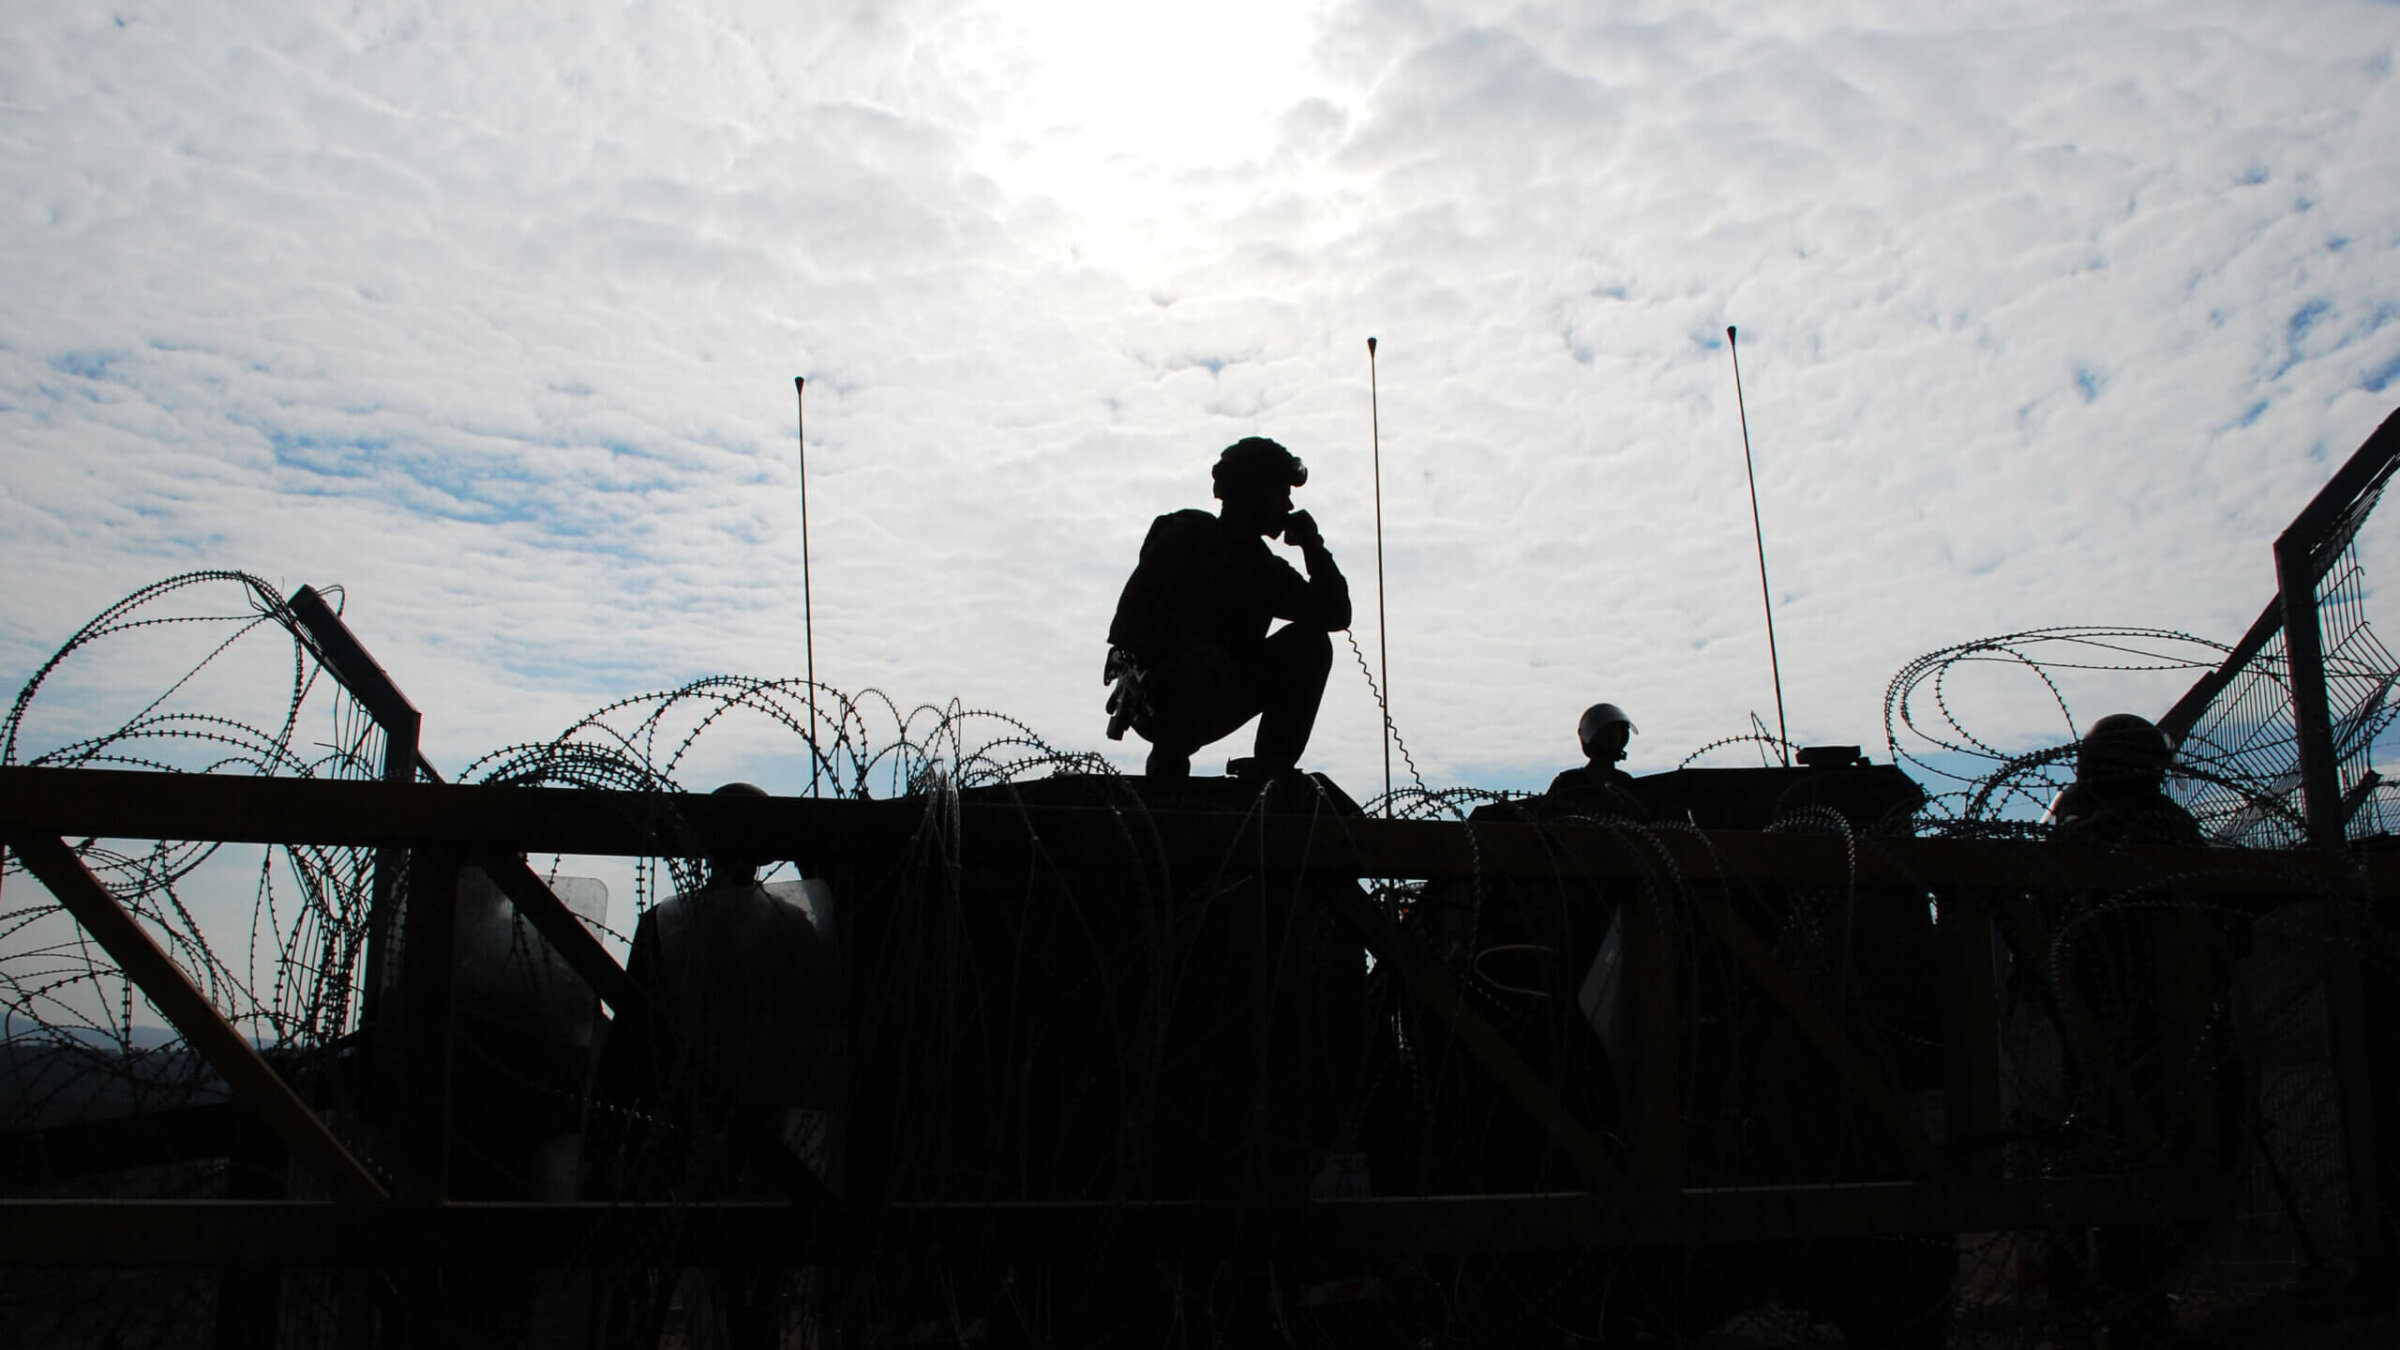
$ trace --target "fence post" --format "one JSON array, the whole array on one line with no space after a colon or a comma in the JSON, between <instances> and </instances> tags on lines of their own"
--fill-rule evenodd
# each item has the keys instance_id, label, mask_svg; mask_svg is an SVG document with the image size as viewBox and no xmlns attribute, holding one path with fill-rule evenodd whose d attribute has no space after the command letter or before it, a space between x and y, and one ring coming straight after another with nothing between
<instances>
[{"instance_id":1,"label":"fence post","mask_svg":"<svg viewBox=\"0 0 2400 1350\"><path fill-rule=\"evenodd\" d=\"M1947 1063L1945 1102L1950 1146L1968 1178L1982 1183L1999 1180L2003 1168L1999 1018L1994 986L1993 923L1988 897L1971 887L1950 887L1938 896L1938 936L1945 958L1944 1050Z\"/></svg>"},{"instance_id":2,"label":"fence post","mask_svg":"<svg viewBox=\"0 0 2400 1350\"><path fill-rule=\"evenodd\" d=\"M361 704L385 735L380 775L385 782L410 783L417 780L420 762L421 715L313 586L304 585L285 602L323 666ZM387 847L377 849L369 909L367 945L360 991L362 1024L373 1024L379 1007L384 979L385 955L394 938L393 921L398 902L397 889L408 861L405 850Z\"/></svg>"},{"instance_id":3,"label":"fence post","mask_svg":"<svg viewBox=\"0 0 2400 1350\"><path fill-rule=\"evenodd\" d=\"M2298 765L2306 824L2311 842L2322 847L2339 847L2343 840L2343 823L2316 593L2313 539L2287 531L2274 546L2292 696Z\"/></svg>"},{"instance_id":4,"label":"fence post","mask_svg":"<svg viewBox=\"0 0 2400 1350\"><path fill-rule=\"evenodd\" d=\"M2370 1055L2362 965L2357 949L2367 934L2347 930L2330 945L2326 993L2337 1091L2340 1100L2345 1166L2358 1281L2362 1288L2390 1291L2393 1265L2381 1184L2381 1166L2373 1108L2374 1067Z\"/></svg>"},{"instance_id":5,"label":"fence post","mask_svg":"<svg viewBox=\"0 0 2400 1350\"><path fill-rule=\"evenodd\" d=\"M2299 775L2310 842L2335 851L2345 844L2348 811L2341 794L2327 683L2317 588L2326 570L2326 554L2349 540L2400 462L2400 412L2393 413L2360 447L2274 543L2291 685ZM2393 1274L2391 1247L2385 1230L2374 1101L2379 1068L2369 1055L2363 975L2354 945L2362 933L2334 951L2327 999L2345 1137L2349 1193L2361 1284L2386 1289Z\"/></svg>"},{"instance_id":6,"label":"fence post","mask_svg":"<svg viewBox=\"0 0 2400 1350\"><path fill-rule=\"evenodd\" d=\"M456 962L456 924L461 856L454 848L420 848L411 853L400 953L401 973L394 990L399 1022L398 1071L391 1080L396 1094L390 1115L394 1122L395 1199L414 1204L439 1205L447 1198L452 1087L451 1050Z\"/></svg>"},{"instance_id":7,"label":"fence post","mask_svg":"<svg viewBox=\"0 0 2400 1350\"><path fill-rule=\"evenodd\" d=\"M1623 1071L1628 1109L1630 1189L1651 1201L1679 1202L1683 1184L1680 1020L1676 926L1672 907L1680 897L1643 888L1629 888L1619 910L1624 927L1623 969L1626 992L1628 1062Z\"/></svg>"}]
</instances>

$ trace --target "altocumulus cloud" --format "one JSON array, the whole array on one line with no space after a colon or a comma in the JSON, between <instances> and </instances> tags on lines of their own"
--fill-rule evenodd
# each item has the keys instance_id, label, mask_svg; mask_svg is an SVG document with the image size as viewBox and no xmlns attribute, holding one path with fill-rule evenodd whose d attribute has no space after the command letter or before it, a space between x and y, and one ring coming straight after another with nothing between
<instances>
[{"instance_id":1,"label":"altocumulus cloud","mask_svg":"<svg viewBox=\"0 0 2400 1350\"><path fill-rule=\"evenodd\" d=\"M1363 595L1372 578L1364 336L1380 336L1394 713L1430 777L1531 783L1569 756L1574 712L1602 696L1636 709L1645 768L1769 708L1724 327L1739 324L1796 735L1874 741L1883 680L1912 654L1979 634L2054 622L2143 622L2230 636L2267 596L2267 541L2400 395L2400 104L2391 73L2400 9L2333 2L2296 16L2233 3L1747 6L1337 3L1254 24L1257 53L1084 15L924 0L848 7L433 5L19 7L0 20L0 442L11 585L0 589L0 671L18 679L85 616L146 579L196 565L349 586L353 620L424 706L437 760L549 731L592 702L713 670L795 673L802 663L790 376L808 375L820 673L837 684L1011 711L1066 745L1097 746L1100 634L1150 515L1205 501L1208 457L1241 434L1275 434L1312 463L1311 504ZM1357 787L1381 774L1365 682L1338 672L1314 757ZM2038 709L2000 705L1995 736L2040 734ZM2374 576L2400 567L2382 533L2367 539Z\"/></svg>"}]
</instances>

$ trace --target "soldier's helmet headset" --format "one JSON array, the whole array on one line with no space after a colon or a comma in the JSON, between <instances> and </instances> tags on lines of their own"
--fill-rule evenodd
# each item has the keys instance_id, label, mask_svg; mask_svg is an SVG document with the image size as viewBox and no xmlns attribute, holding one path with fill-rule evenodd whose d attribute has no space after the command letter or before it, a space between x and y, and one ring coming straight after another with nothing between
<instances>
[{"instance_id":1,"label":"soldier's helmet headset","mask_svg":"<svg viewBox=\"0 0 2400 1350\"><path fill-rule=\"evenodd\" d=\"M1249 437L1227 446L1212 469L1212 481L1215 497L1224 498L1229 487L1279 486L1300 487L1308 481L1308 470L1301 460L1278 442L1262 437Z\"/></svg>"}]
</instances>

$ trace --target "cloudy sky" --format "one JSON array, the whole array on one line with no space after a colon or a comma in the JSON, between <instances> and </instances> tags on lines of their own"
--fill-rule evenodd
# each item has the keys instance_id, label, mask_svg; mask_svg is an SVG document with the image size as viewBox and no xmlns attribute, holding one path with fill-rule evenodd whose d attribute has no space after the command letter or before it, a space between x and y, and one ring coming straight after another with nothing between
<instances>
[{"instance_id":1,"label":"cloudy sky","mask_svg":"<svg viewBox=\"0 0 2400 1350\"><path fill-rule=\"evenodd\" d=\"M1917 653L1982 635L2060 623L2156 624L2231 640L2268 598L2272 535L2400 399L2400 6L2367 3L1759 4L1065 3L305 5L32 0L0 15L0 683L12 688L89 615L148 580L202 566L346 588L351 622L422 707L437 764L550 733L598 702L720 671L794 675L805 663L792 376L806 375L817 670L832 685L1013 712L1065 747L1102 749L1099 673L1110 607L1154 514L1207 501L1206 465L1232 439L1272 434L1309 461L1313 509L1361 597L1360 643L1376 652L1367 335L1378 336L1393 714L1429 780L1525 786L1570 761L1576 711L1603 696L1634 711L1640 769L1773 714L1726 327L1737 324L1794 738L1877 744L1888 677ZM1381 786L1374 704L1343 650L1311 760L1360 790ZM1993 690L1989 726L2001 738L2049 733L2033 706ZM2400 576L2400 528L2368 536L2371 576Z\"/></svg>"}]
</instances>

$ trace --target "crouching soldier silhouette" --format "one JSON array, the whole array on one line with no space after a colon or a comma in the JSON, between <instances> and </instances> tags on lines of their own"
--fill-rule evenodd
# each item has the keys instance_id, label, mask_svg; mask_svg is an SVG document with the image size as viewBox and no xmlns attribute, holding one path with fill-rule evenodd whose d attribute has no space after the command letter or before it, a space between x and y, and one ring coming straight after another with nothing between
<instances>
[{"instance_id":1,"label":"crouching soldier silhouette","mask_svg":"<svg viewBox=\"0 0 2400 1350\"><path fill-rule=\"evenodd\" d=\"M1291 491L1308 480L1303 463L1276 441L1252 436L1224 449L1212 471L1219 513L1183 509L1155 519L1114 614L1104 681L1113 682L1108 735L1119 740L1128 726L1151 744L1146 773L1153 779L1185 779L1194 752L1258 718L1253 757L1228 765L1239 777L1271 778L1294 770L1311 734L1331 665L1330 632L1348 628L1352 610L1347 585L1308 512L1293 510ZM1301 553L1307 576L1270 552L1265 541L1278 537ZM1279 618L1290 622L1270 635L1268 628Z\"/></svg>"}]
</instances>

